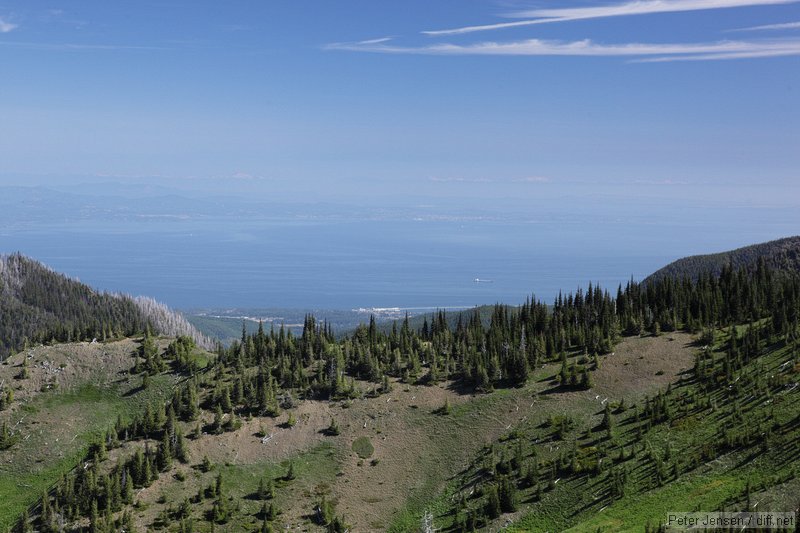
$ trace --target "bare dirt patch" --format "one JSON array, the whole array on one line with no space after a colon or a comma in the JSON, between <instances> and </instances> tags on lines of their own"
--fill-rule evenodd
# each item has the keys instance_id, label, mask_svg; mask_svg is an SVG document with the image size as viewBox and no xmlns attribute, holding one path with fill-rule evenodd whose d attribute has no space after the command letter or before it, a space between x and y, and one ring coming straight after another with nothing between
<instances>
[{"instance_id":1,"label":"bare dirt patch","mask_svg":"<svg viewBox=\"0 0 800 533\"><path fill-rule=\"evenodd\" d=\"M674 332L656 337L628 337L618 344L613 353L601 358L601 366L593 375L595 389L598 393L610 396L617 400L623 397L631 397L644 394L653 394L670 383L680 379L682 373L693 367L696 349L693 345L693 337L688 333Z\"/></svg>"},{"instance_id":2,"label":"bare dirt patch","mask_svg":"<svg viewBox=\"0 0 800 533\"><path fill-rule=\"evenodd\" d=\"M13 389L17 407L42 393L55 390L66 391L89 383L100 386L106 386L123 379L134 363L139 344L136 340L125 339L111 342L84 342L32 347L6 359L0 366L0 384ZM23 361L27 366L28 377L23 380L18 378L23 369ZM163 350L168 344L168 340L157 340L159 349Z\"/></svg>"},{"instance_id":3,"label":"bare dirt patch","mask_svg":"<svg viewBox=\"0 0 800 533\"><path fill-rule=\"evenodd\" d=\"M198 463L205 455L215 464L252 466L255 471L294 458L327 442L337 450L338 472L323 483L329 499L337 503L337 512L344 514L357 531L385 531L394 512L405 507L413 496L433 497L452 474L465 467L477 449L507 431L512 423L524 417L530 405L531 389L507 390L488 395L459 394L448 382L425 387L394 382L392 392L376 397L344 402L303 401L290 410L297 422L292 428L285 427L288 411L276 418L259 417L244 421L239 431L213 435L204 435L188 444L193 463ZM297 497L284 507L279 521L283 526L309 528L308 515L313 506L314 495L307 497ZM169 478L163 478L139 497L152 505L169 484ZM366 437L375 449L370 457L362 460L352 448L353 441ZM338 436L325 435L332 417L341 429ZM447 401L454 408L451 415L438 414ZM141 525L146 525L156 509L150 509Z\"/></svg>"},{"instance_id":4,"label":"bare dirt patch","mask_svg":"<svg viewBox=\"0 0 800 533\"><path fill-rule=\"evenodd\" d=\"M339 501L339 508L358 531L383 531L388 526L394 513L412 502L427 501L440 491L451 476L465 467L480 447L498 437L529 412L531 390L525 388L498 392L491 395L460 395L444 386L409 387L351 411L351 420L366 423L349 427L341 437L348 449L346 459L342 465L342 475L337 478L334 489ZM357 437L368 437L375 450L369 459L361 459L350 447ZM446 399L454 407L451 415L438 414Z\"/></svg>"}]
</instances>

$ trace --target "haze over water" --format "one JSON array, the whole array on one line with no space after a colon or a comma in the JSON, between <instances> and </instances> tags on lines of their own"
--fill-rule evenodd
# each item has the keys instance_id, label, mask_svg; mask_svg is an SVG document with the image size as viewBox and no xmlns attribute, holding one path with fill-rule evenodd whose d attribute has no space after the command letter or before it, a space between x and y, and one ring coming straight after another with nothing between
<instances>
[{"instance_id":1,"label":"haze over water","mask_svg":"<svg viewBox=\"0 0 800 533\"><path fill-rule=\"evenodd\" d=\"M727 249L793 234L800 225L797 210L785 208L734 207L700 198L682 205L662 198L633 202L613 190L588 202L560 187L542 183L538 194L544 198L528 202L505 198L500 209L489 194L476 193L474 184L457 185L446 202L437 195L443 184L430 184L424 197L402 195L349 205L344 197L335 197L329 202L304 203L273 191L275 184L210 183L201 194L188 194L176 183L122 180L78 184L44 183L34 187L0 187L0 250L5 253L20 251L100 289L152 296L176 308L272 307L346 309L365 307L442 307L521 302L532 293L549 303L561 291L569 292L592 281L612 290L632 277L638 280L677 257Z\"/></svg>"}]
</instances>

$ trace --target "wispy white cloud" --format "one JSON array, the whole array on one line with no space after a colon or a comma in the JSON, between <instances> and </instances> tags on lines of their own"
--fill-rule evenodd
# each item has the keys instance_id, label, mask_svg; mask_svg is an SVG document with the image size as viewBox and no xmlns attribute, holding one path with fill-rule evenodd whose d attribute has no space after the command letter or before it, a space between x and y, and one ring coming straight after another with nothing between
<instances>
[{"instance_id":1,"label":"wispy white cloud","mask_svg":"<svg viewBox=\"0 0 800 533\"><path fill-rule=\"evenodd\" d=\"M412 45L396 44L391 36L382 38L350 42L330 43L325 49L393 54L448 55L484 55L630 57L632 62L704 61L791 56L800 55L800 39L768 40L726 40L710 42L678 43L640 43L602 44L588 39L573 41L533 39L506 41L487 41L458 44L443 42L432 44ZM601 6L537 9L519 11L505 16L526 19L500 23L421 32L435 37L541 24L613 17L788 4L797 4L800 0L627 0ZM728 31L778 30L800 29L800 21L736 29Z\"/></svg>"},{"instance_id":2,"label":"wispy white cloud","mask_svg":"<svg viewBox=\"0 0 800 533\"><path fill-rule=\"evenodd\" d=\"M8 33L12 31L18 27L18 25L9 22L1 18L0 19L0 33Z\"/></svg>"},{"instance_id":3,"label":"wispy white cloud","mask_svg":"<svg viewBox=\"0 0 800 533\"><path fill-rule=\"evenodd\" d=\"M708 61L725 60L748 59L794 56L800 55L800 44L794 48L767 50L758 50L729 53L717 53L677 56L668 56L649 58L645 58L634 60L634 62L645 63L655 63L685 61Z\"/></svg>"},{"instance_id":4,"label":"wispy white cloud","mask_svg":"<svg viewBox=\"0 0 800 533\"><path fill-rule=\"evenodd\" d=\"M538 9L520 11L511 15L518 17L530 17L563 18L576 20L581 19L661 13L719 9L796 3L798 0L635 0L621 3L590 7Z\"/></svg>"},{"instance_id":5,"label":"wispy white cloud","mask_svg":"<svg viewBox=\"0 0 800 533\"><path fill-rule=\"evenodd\" d=\"M500 42L484 42L462 45L443 43L415 47L390 45L385 42L373 43L358 42L352 43L335 43L327 45L326 49L395 54L450 55L493 55L626 57L660 56L650 60L665 61L684 59L702 60L735 59L754 57L771 57L793 55L800 55L800 39L772 41L721 41L706 43L638 43L606 44L596 43L590 40L564 41L529 39L527 40Z\"/></svg>"},{"instance_id":6,"label":"wispy white cloud","mask_svg":"<svg viewBox=\"0 0 800 533\"><path fill-rule=\"evenodd\" d=\"M768 5L795 3L799 0L635 0L626 2L602 6L586 7L525 10L507 15L512 18L525 18L526 20L479 25L440 30L430 30L421 32L430 36L453 35L551 23L612 17L706 10Z\"/></svg>"},{"instance_id":7,"label":"wispy white cloud","mask_svg":"<svg viewBox=\"0 0 800 533\"><path fill-rule=\"evenodd\" d=\"M800 21L796 22L792 22L773 24L741 28L730 30L728 30L732 32L755 31L785 30L800 29Z\"/></svg>"},{"instance_id":8,"label":"wispy white cloud","mask_svg":"<svg viewBox=\"0 0 800 533\"><path fill-rule=\"evenodd\" d=\"M382 37L384 38L371 39L367 40L359 41L359 44L368 45L373 44L377 44L387 42L392 40L392 37Z\"/></svg>"}]
</instances>

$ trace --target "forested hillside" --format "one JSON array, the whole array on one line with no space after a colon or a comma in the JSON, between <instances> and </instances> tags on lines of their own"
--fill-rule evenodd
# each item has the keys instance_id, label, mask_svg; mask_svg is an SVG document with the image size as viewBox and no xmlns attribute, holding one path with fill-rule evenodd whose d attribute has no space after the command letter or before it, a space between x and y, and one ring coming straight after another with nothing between
<instances>
[{"instance_id":1,"label":"forested hillside","mask_svg":"<svg viewBox=\"0 0 800 533\"><path fill-rule=\"evenodd\" d=\"M736 270L743 268L750 270L755 269L760 258L774 271L800 272L800 235L768 242L752 245L730 251L712 254L692 256L680 259L660 269L645 279L645 284L667 276L677 278L687 276L696 280L701 274L710 273L719 275L724 267L728 266Z\"/></svg>"},{"instance_id":2,"label":"forested hillside","mask_svg":"<svg viewBox=\"0 0 800 533\"><path fill-rule=\"evenodd\" d=\"M155 332L174 336L182 334L190 335L202 344L208 344L207 340L181 317L150 298L138 298L96 291L88 286L55 272L42 264L20 254L0 256L0 359L28 344L114 338L127 336L142 332L149 326Z\"/></svg>"},{"instance_id":3,"label":"forested hillside","mask_svg":"<svg viewBox=\"0 0 800 533\"><path fill-rule=\"evenodd\" d=\"M697 281L672 282L671 277L623 292L616 305L625 313L631 302L645 313L634 312L634 323L652 312L655 319L647 329L667 342L659 349L661 358L669 353L668 345L682 341L672 330L702 331L694 344L694 365L665 387L647 392L647 384L657 382L671 362L665 358L648 372L639 373L640 384L635 387L625 367L631 365L634 373L651 365L646 352L631 353L620 367L618 358L610 355L588 363L592 369L592 393L570 395L568 408L547 403L546 389L533 398L541 404L531 417L482 450L436 505L438 522L450 531L467 531L494 524L496 520L512 513L517 524L512 531L662 531L667 512L676 509L737 512L751 510L794 511L800 501L797 476L800 453L800 364L798 314L800 307L798 276L778 276L761 261L754 272L724 268L720 277L705 274ZM564 389L563 364L561 377L550 382ZM669 334L659 328L668 322Z\"/></svg>"},{"instance_id":4,"label":"forested hillside","mask_svg":"<svg viewBox=\"0 0 800 533\"><path fill-rule=\"evenodd\" d=\"M516 309L497 305L486 327L478 314L460 317L452 327L445 312L436 313L418 331L403 321L384 334L373 320L343 339L308 315L301 336L282 329L247 333L203 368L192 361L192 341L180 338L162 352L146 337L132 362L130 374L141 373L143 384L171 368L187 376L169 402L151 404L141 413L108 428L82 462L87 466L66 477L30 511L34 525L49 532L57 521L88 525L93 532L175 525L182 531L212 531L215 524L241 530L269 531L297 522L343 532L355 520L357 529L376 528L335 506L340 496L352 504L347 476L336 474L339 468L364 479L368 493L391 499L361 466L379 448L405 453L385 438L427 428L433 432L422 439L451 468L460 458L436 436L445 429L463 442L465 429L492 437L495 416L509 417L491 406L513 397L520 429L480 455L464 474L469 489L438 509L435 520L455 530L489 525L505 513L518 511L522 493L534 510L537 501L547 502L543 515L529 519L534 528L561 529L576 522L575 509L550 498L560 480L566 488L588 475L596 498L583 506L619 505L626 495L644 493L680 479L691 480L707 462L754 448L783 450L776 477L754 477L753 492L785 482L795 463L784 454L797 435L796 385L800 277L777 275L761 260L754 270L724 268L718 277L711 272L694 280L665 278L646 285L631 282L614 296L596 286L558 297L552 306L533 300ZM617 382L600 372L605 365L622 370L613 353L621 339L698 333L707 346L681 381L629 407L622 396L581 414L599 375L605 385ZM662 447L657 439L642 449L642 436L658 439L664 425L686 417L708 417L718 406L733 405L730 416L745 416L744 432L714 433ZM269 451L272 438L280 431L282 457L297 457L298 462L262 464L259 486L237 466L241 454L254 460ZM406 483L430 483L429 497L442 488L448 472L434 463ZM418 402L441 384L474 398L444 395L441 405L420 412ZM412 403L401 419L387 411L402 390ZM649 388L649 380L640 376L625 384L634 401ZM754 408L783 390L787 396L777 413ZM377 455L369 467L390 476L408 475L394 468L389 454L385 468ZM339 435L347 435L360 462L350 464L343 454ZM743 497L736 489L713 505L732 507ZM540 398L559 397L560 415L535 401ZM376 512L374 523L385 529L389 510ZM394 530L415 530L419 523L398 522ZM409 498L409 517L420 511L418 500ZM770 377L763 374L781 359L789 359ZM763 415L772 429L752 430ZM462 452L483 441L474 433ZM652 367L667 362L656 359L635 364ZM226 464L217 466L204 455L212 453ZM386 417L377 433L367 427ZM649 516L645 513L632 519L641 526ZM524 425L549 414L544 424ZM471 412L469 425L457 420Z\"/></svg>"},{"instance_id":5,"label":"forested hillside","mask_svg":"<svg viewBox=\"0 0 800 533\"><path fill-rule=\"evenodd\" d=\"M374 319L341 338L309 314L299 336L286 329L260 327L212 355L199 350L189 337L159 340L147 334L119 353L112 381L92 385L116 400L143 395L161 382L173 384L140 406L95 429L90 445L71 464L82 466L62 476L51 490L18 497L12 506L29 512L0 521L21 531L202 531L269 531L294 527L327 531L366 530L418 531L422 520L453 532L485 528L513 519L522 530L640 530L658 525L664 510L691 505L675 487L688 486L707 509L742 510L755 497L782 507L796 482L800 436L800 358L800 275L774 272L763 258L752 268L731 268L678 279L667 276L647 284L632 282L612 293L597 286L558 296L551 305L533 299L518 307L494 306L487 321L481 312L430 315L416 328L406 319L383 331ZM100 294L14 255L3 263L4 301L52 322L51 335L112 335L149 324L134 300ZM22 351L0 368L7 377L0 389L0 463L13 465L30 453L31 434L48 445L38 419L77 392L62 390L79 347L66 345L61 364L53 352ZM50 432L70 433L49 417ZM60 472L71 461L59 457Z\"/></svg>"}]
</instances>

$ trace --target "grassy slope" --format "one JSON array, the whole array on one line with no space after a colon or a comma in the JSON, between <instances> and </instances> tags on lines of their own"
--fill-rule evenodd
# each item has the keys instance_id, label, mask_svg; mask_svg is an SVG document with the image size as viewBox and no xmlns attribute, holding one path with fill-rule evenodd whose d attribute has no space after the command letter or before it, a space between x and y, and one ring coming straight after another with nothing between
<instances>
[{"instance_id":1,"label":"grassy slope","mask_svg":"<svg viewBox=\"0 0 800 533\"><path fill-rule=\"evenodd\" d=\"M437 527L452 525L452 517L449 513L453 496L471 491L475 469L480 467L482 454L474 452L458 461L443 461L455 449L462 451L484 449L499 438L506 439L511 435L525 435L530 441L539 433L543 433L540 426L552 416L571 415L580 427L596 425L600 403L593 398L599 393L601 397L625 398L629 401L652 392L678 375L691 359L687 335L677 334L657 338L628 338L621 343L613 356L607 356L601 369L594 373L596 383L593 391L561 391L553 386L553 380L561 366L550 364L536 370L526 386L513 389L500 389L488 395L481 395L453 407L451 415L438 417L431 425L429 431L438 433L440 451L434 452L430 471L424 470L429 477L427 489L409 497L405 507L395 517L390 526L391 532L417 531L423 511L428 510L434 513ZM632 389L628 382L618 380L635 366L650 378L635 376L630 380L635 384ZM667 356L669 360L661 364L657 356ZM426 456L434 446L426 447ZM554 505L555 512L559 512L559 505Z\"/></svg>"},{"instance_id":2,"label":"grassy slope","mask_svg":"<svg viewBox=\"0 0 800 533\"><path fill-rule=\"evenodd\" d=\"M120 415L125 420L149 402L166 400L171 394L175 378L169 375L154 376L148 390L139 390L140 378L118 375L119 368L127 358L133 364L132 354L138 344L125 340L120 342L92 345L86 343L35 348L11 358L0 367L0 380L14 388L18 399L9 411L0 412L0 418L14 428L18 442L8 450L0 451L0 530L4 530L65 472L69 471L84 456L91 441L114 424ZM45 361L67 361L54 366L67 365L81 369L85 363L95 369L70 376L68 366L59 375L64 383L60 388L41 391L43 368L39 365ZM22 358L31 354L29 365L31 376L25 380L16 380ZM117 358L107 366L97 363L103 359L105 353Z\"/></svg>"},{"instance_id":3,"label":"grassy slope","mask_svg":"<svg viewBox=\"0 0 800 533\"><path fill-rule=\"evenodd\" d=\"M232 519L217 529L224 531L252 531L260 527L261 521L260 513L263 503L255 494L261 480L273 482L275 498L266 502L274 505L279 512L278 522L299 519L303 514L310 515L314 504L324 495L330 498L330 484L338 472L339 452L328 443L323 442L306 451L294 453L285 460L262 459L250 462L229 462L213 463L211 471L201 472L196 465L177 465L170 474L162 474L159 480L146 489L139 491L134 515L142 530L148 530L159 525L158 515L164 511L174 510L184 501L191 498L206 487L213 486L218 475L222 476L226 498L235 509ZM201 502L192 504L195 531L208 531L210 526L204 520L212 505L212 500L204 498ZM290 481L284 478L291 463L296 477ZM309 503L301 508L296 505L300 501ZM175 475L179 472L183 473L183 481Z\"/></svg>"},{"instance_id":4,"label":"grassy slope","mask_svg":"<svg viewBox=\"0 0 800 533\"><path fill-rule=\"evenodd\" d=\"M788 383L766 396L745 391L739 404L735 404L718 391L712 398L720 405L712 410L700 408L670 424L658 424L638 438L631 405L658 389L665 389L668 382L673 381L671 396L675 398L687 398L697 392L697 386L674 368L664 372L656 366L649 367L650 378L617 380L615 376L625 376L638 358L634 355L645 339L627 339L617 348L617 352L633 348L628 358L611 363L604 361L600 371L594 372L595 386L591 392L560 392L542 395L547 383L540 382L527 385L531 392L539 392L537 408L529 419L511 428L493 445L494 457L511 456L518 442L523 444L526 462L532 460L530 453L534 442L541 462L553 459L577 442L581 460L591 464L597 450L608 446L617 469L626 467L630 473L624 496L618 499L610 495L608 469L604 475L558 475L556 484L547 486L548 473L543 470L540 485L543 489L539 501L534 488L520 488L518 513L502 515L493 527L512 521L511 531L642 531L647 523L656 526L664 520L668 511L740 510L745 506L743 493L750 482L752 503L761 502L757 509L782 511L795 509L800 501L800 483L797 479L800 436L800 388L790 388L798 381L797 370L782 365L794 355L787 346L769 346L764 354L740 371L745 381L749 372L765 377L777 375ZM432 503L417 505L412 501L407 513L393 524L393 531L414 531L418 526L422 508L433 511L436 526L447 530L454 525L453 502L474 492L479 494L489 447L485 447L462 472L453 479ZM754 421L768 421L784 428L776 433L768 449L749 446L694 465L687 459L706 443L721 442L720 428L754 427ZM607 443L604 432L596 430L603 413L593 394L616 403L624 396L628 409L614 417L617 422L613 441ZM667 441L680 470L677 479L670 473L662 486L655 485L652 479L654 464L646 450L652 449L658 457L664 457ZM572 418L574 426L563 439L555 437L547 418L566 415ZM658 350L675 349L666 336L653 341L648 354L638 365L657 362ZM621 444L629 454L635 443L636 455L621 462L616 458ZM639 385L633 391L629 385L632 381Z\"/></svg>"},{"instance_id":5,"label":"grassy slope","mask_svg":"<svg viewBox=\"0 0 800 533\"><path fill-rule=\"evenodd\" d=\"M601 513L592 510L577 516L577 523L570 531L640 531L643 525L649 522L654 525L664 521L668 511L742 510L747 506L742 497L748 482L756 489L777 492L768 500L751 494L752 503L763 499L758 511L785 511L795 509L800 499L800 492L790 491L780 493L773 488L796 479L800 466L797 443L800 432L796 426L792 432L777 436L776 443L765 449L757 447L734 451L708 462L663 486L628 496L611 504ZM774 422L784 424L800 418L800 395L794 390L786 389L766 400L761 399L743 403L742 409L748 412L745 420L737 419L736 409L723 407L705 416L695 416L669 427L657 427L645 436L647 440L655 443L669 441L677 454L690 449L692 443L699 441L711 442L718 438L722 426L739 429L750 420L770 420L774 414ZM772 348L769 353L753 364L763 365L763 372L778 374L781 364L792 357L789 347ZM693 386L688 384L677 389L691 390ZM642 461L633 468L644 468Z\"/></svg>"}]
</instances>

